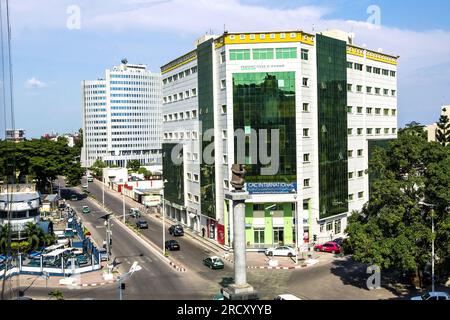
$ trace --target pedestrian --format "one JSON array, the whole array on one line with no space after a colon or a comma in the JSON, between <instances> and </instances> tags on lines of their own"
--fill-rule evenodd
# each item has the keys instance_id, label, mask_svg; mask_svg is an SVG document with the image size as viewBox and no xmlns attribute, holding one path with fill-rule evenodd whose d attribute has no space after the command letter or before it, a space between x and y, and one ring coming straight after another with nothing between
<instances>
[{"instance_id":1,"label":"pedestrian","mask_svg":"<svg viewBox=\"0 0 450 320\"><path fill-rule=\"evenodd\" d=\"M204 227L202 229L202 237L205 237L205 233L206 231Z\"/></svg>"}]
</instances>

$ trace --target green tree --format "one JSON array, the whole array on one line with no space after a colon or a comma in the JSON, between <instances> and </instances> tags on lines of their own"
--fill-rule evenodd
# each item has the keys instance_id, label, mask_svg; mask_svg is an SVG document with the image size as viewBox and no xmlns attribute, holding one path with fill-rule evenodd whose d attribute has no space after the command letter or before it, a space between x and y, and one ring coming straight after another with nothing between
<instances>
[{"instance_id":1,"label":"green tree","mask_svg":"<svg viewBox=\"0 0 450 320\"><path fill-rule=\"evenodd\" d=\"M97 159L91 167L90 169L94 174L96 177L101 178L102 178L103 173L103 169L107 167L107 164L103 161L101 159Z\"/></svg>"},{"instance_id":2,"label":"green tree","mask_svg":"<svg viewBox=\"0 0 450 320\"><path fill-rule=\"evenodd\" d=\"M39 247L42 242L43 244L44 235L43 231L34 223L30 222L28 222L25 227L25 231L27 238L27 240L30 246L30 250L34 250Z\"/></svg>"},{"instance_id":3,"label":"green tree","mask_svg":"<svg viewBox=\"0 0 450 320\"><path fill-rule=\"evenodd\" d=\"M139 168L140 170L141 165L140 161L136 160L131 160L127 162L127 169L131 170L133 172L138 172Z\"/></svg>"},{"instance_id":4,"label":"green tree","mask_svg":"<svg viewBox=\"0 0 450 320\"><path fill-rule=\"evenodd\" d=\"M64 297L63 293L59 290L54 290L55 291L51 291L49 294L50 297L57 300L64 300Z\"/></svg>"},{"instance_id":5,"label":"green tree","mask_svg":"<svg viewBox=\"0 0 450 320\"><path fill-rule=\"evenodd\" d=\"M140 167L138 171L139 174L143 174L145 176L143 177L149 178L147 177L151 176L151 172L144 167Z\"/></svg>"},{"instance_id":6,"label":"green tree","mask_svg":"<svg viewBox=\"0 0 450 320\"><path fill-rule=\"evenodd\" d=\"M442 267L450 257L450 220L448 208L450 201L450 150L437 143L427 143L426 135L422 135L421 127L415 125L399 131L399 136L397 140L392 141L387 149L376 149L370 164L370 173L379 178L373 184L369 202L363 207L362 211L353 213L349 220L346 231L349 236L348 245L352 250L354 259L360 262L377 265L385 269L392 269L414 273L421 279L421 274L426 264L431 263L431 217L427 209L419 205L420 201L436 204L436 255L442 258L437 262L438 267Z\"/></svg>"},{"instance_id":7,"label":"green tree","mask_svg":"<svg viewBox=\"0 0 450 320\"><path fill-rule=\"evenodd\" d=\"M447 115L443 114L442 114L437 124L436 139L438 142L444 146L450 144L450 121ZM444 107L443 111L446 112L446 110Z\"/></svg>"}]
</instances>

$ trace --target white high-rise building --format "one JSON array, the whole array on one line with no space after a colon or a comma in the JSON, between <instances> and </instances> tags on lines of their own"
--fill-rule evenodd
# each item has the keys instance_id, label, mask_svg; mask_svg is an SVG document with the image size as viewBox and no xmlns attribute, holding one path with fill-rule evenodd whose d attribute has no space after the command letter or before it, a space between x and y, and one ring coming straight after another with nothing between
<instances>
[{"instance_id":1,"label":"white high-rise building","mask_svg":"<svg viewBox=\"0 0 450 320\"><path fill-rule=\"evenodd\" d=\"M163 84L163 171L166 184L165 212L173 218L200 232L210 239L226 245L232 245L232 204L225 196L231 189L231 167L233 163L245 164L247 172L245 189L251 194L246 203L246 239L248 248L259 249L280 244L292 245L315 241L324 242L344 235L348 217L353 210L360 210L369 199L370 189L368 167L372 150L376 146L383 146L397 137L397 56L356 46L352 35L336 30L314 34L292 31L225 33L219 36L204 36L196 42L194 50L168 63L161 68ZM278 169L274 175L262 172L273 164L262 161L259 142L263 139L258 130L275 130L279 131L279 140L272 140L279 148ZM245 136L244 149L235 136L237 130ZM251 145L258 145L258 153L252 153ZM245 159L239 158L241 151L245 151ZM184 162L174 161L179 157Z\"/></svg>"},{"instance_id":2,"label":"white high-rise building","mask_svg":"<svg viewBox=\"0 0 450 320\"><path fill-rule=\"evenodd\" d=\"M83 131L83 148L81 158L83 166L90 167L98 158L110 165L117 165L124 168L128 160L139 160L142 165L161 164L161 138L162 134L161 127L162 120L161 109L162 100L161 91L161 76L157 73L151 73L145 65L138 65L130 64L124 59L121 64L105 71L105 78L97 80L82 81Z\"/></svg>"}]
</instances>

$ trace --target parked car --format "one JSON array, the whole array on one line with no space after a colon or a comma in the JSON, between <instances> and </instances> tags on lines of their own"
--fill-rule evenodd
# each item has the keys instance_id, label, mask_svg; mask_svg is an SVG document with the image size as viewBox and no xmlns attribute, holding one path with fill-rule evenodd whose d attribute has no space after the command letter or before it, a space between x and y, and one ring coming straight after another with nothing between
<instances>
[{"instance_id":1,"label":"parked car","mask_svg":"<svg viewBox=\"0 0 450 320\"><path fill-rule=\"evenodd\" d=\"M438 301L445 300L450 300L450 295L445 292L429 292L420 296L416 296L411 298L411 300L417 300L415 301L422 300L426 300L433 301L440 300Z\"/></svg>"},{"instance_id":2,"label":"parked car","mask_svg":"<svg viewBox=\"0 0 450 320\"><path fill-rule=\"evenodd\" d=\"M344 238L340 237L335 239L331 242L334 242L339 245L339 247L343 248L342 247L344 240Z\"/></svg>"},{"instance_id":3,"label":"parked car","mask_svg":"<svg viewBox=\"0 0 450 320\"><path fill-rule=\"evenodd\" d=\"M107 251L106 249L101 249L99 250L100 260L102 261L106 261L108 260L108 256Z\"/></svg>"},{"instance_id":4,"label":"parked car","mask_svg":"<svg viewBox=\"0 0 450 320\"><path fill-rule=\"evenodd\" d=\"M169 240L165 242L165 246L166 250L173 251L178 251L180 250L180 246L178 242L175 240Z\"/></svg>"},{"instance_id":5,"label":"parked car","mask_svg":"<svg viewBox=\"0 0 450 320\"><path fill-rule=\"evenodd\" d=\"M303 300L301 299L296 296L292 294L281 294L277 296L274 300Z\"/></svg>"},{"instance_id":6,"label":"parked car","mask_svg":"<svg viewBox=\"0 0 450 320\"><path fill-rule=\"evenodd\" d=\"M294 248L287 246L277 246L279 247L274 247L266 249L265 254L268 256L281 256L292 257L296 255L296 252Z\"/></svg>"},{"instance_id":7,"label":"parked car","mask_svg":"<svg viewBox=\"0 0 450 320\"><path fill-rule=\"evenodd\" d=\"M340 253L341 252L341 248L337 243L333 242L328 242L324 244L319 244L314 246L314 250L316 251L333 253L334 254Z\"/></svg>"},{"instance_id":8,"label":"parked car","mask_svg":"<svg viewBox=\"0 0 450 320\"><path fill-rule=\"evenodd\" d=\"M94 177L92 175L88 175L87 177L87 181L89 182L93 182L94 181Z\"/></svg>"},{"instance_id":9,"label":"parked car","mask_svg":"<svg viewBox=\"0 0 450 320\"><path fill-rule=\"evenodd\" d=\"M83 206L82 210L83 214L87 214L90 213L90 208L87 206Z\"/></svg>"},{"instance_id":10,"label":"parked car","mask_svg":"<svg viewBox=\"0 0 450 320\"><path fill-rule=\"evenodd\" d=\"M173 236L183 236L184 234L184 230L182 226L180 225L172 225L169 229L169 234L171 234Z\"/></svg>"},{"instance_id":11,"label":"parked car","mask_svg":"<svg viewBox=\"0 0 450 320\"><path fill-rule=\"evenodd\" d=\"M222 260L219 257L215 256L210 256L212 257L208 257L203 260L203 264L211 269L222 269L224 268L224 264Z\"/></svg>"},{"instance_id":12,"label":"parked car","mask_svg":"<svg viewBox=\"0 0 450 320\"><path fill-rule=\"evenodd\" d=\"M134 218L140 218L141 216L141 211L140 213L139 209L135 208L131 208L129 212L130 216Z\"/></svg>"},{"instance_id":13,"label":"parked car","mask_svg":"<svg viewBox=\"0 0 450 320\"><path fill-rule=\"evenodd\" d=\"M140 229L148 229L148 222L144 220L140 220L136 222L136 227Z\"/></svg>"}]
</instances>

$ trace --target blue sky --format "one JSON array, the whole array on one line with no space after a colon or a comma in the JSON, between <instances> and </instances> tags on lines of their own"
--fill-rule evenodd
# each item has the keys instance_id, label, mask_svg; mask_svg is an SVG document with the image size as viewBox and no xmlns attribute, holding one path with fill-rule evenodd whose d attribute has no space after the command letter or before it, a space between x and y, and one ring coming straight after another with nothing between
<instances>
[{"instance_id":1,"label":"blue sky","mask_svg":"<svg viewBox=\"0 0 450 320\"><path fill-rule=\"evenodd\" d=\"M211 29L216 33L222 33L224 24L229 31L299 29L307 31L339 28L356 34L356 43L374 49L382 48L384 52L400 55L399 74L399 126L414 120L425 124L437 121L441 104L450 104L450 21L448 17L450 2L430 0L426 2L390 0L374 1L326 0L313 1L301 0L225 0L217 1L195 0L29 0L11 1L11 7L16 119L16 126L27 130L29 137L37 137L53 130L61 133L74 131L81 127L80 82L84 79L95 79L102 76L104 69L118 64L124 56L132 63L145 63L156 73L162 64L193 48L193 41ZM71 5L79 6L81 14L81 29L69 30L66 25L69 15L66 8ZM378 5L381 13L381 27L375 28L366 22L369 16L366 9L372 5Z\"/></svg>"}]
</instances>

